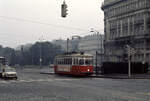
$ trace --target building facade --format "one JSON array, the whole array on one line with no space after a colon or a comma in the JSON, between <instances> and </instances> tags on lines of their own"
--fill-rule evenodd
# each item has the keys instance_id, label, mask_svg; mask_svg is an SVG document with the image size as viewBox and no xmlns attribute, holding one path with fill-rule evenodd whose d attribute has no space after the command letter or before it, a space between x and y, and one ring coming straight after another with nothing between
<instances>
[{"instance_id":1,"label":"building facade","mask_svg":"<svg viewBox=\"0 0 150 101\"><path fill-rule=\"evenodd\" d=\"M104 51L103 43L104 39L104 35L100 34L97 34L95 33L93 34L82 37L81 38L79 42L78 48L80 52L81 51L82 51L86 53L92 54L94 57L94 61L96 58L96 51L97 53L97 61L99 65L102 61L102 58Z\"/></svg>"},{"instance_id":2,"label":"building facade","mask_svg":"<svg viewBox=\"0 0 150 101\"><path fill-rule=\"evenodd\" d=\"M59 39L57 40L53 40L52 43L58 46L61 46L62 51L66 52L67 50L67 41L65 40Z\"/></svg>"},{"instance_id":3,"label":"building facade","mask_svg":"<svg viewBox=\"0 0 150 101\"><path fill-rule=\"evenodd\" d=\"M68 52L79 51L78 49L78 45L80 40L80 38L75 38L77 37L73 38L69 39L69 38L66 40L59 39L57 40L53 40L52 43L58 46L62 46L61 47L64 52L67 52L67 48L68 48ZM67 42L68 39L68 43ZM66 45L68 44L68 46Z\"/></svg>"},{"instance_id":4,"label":"building facade","mask_svg":"<svg viewBox=\"0 0 150 101\"><path fill-rule=\"evenodd\" d=\"M104 12L105 39L104 45L105 49L105 61L117 62L121 62L126 61L127 56L127 52L125 46L128 45L134 48L135 52L136 53L132 54L131 60L135 62L144 62L142 63L148 62L150 65L150 0L104 0L104 2L101 7Z\"/></svg>"}]
</instances>

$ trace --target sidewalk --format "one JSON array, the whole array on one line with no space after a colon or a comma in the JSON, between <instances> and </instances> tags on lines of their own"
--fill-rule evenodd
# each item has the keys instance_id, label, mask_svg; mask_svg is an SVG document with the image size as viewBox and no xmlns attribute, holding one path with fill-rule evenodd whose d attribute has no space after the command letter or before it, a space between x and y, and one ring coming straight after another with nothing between
<instances>
[{"instance_id":1,"label":"sidewalk","mask_svg":"<svg viewBox=\"0 0 150 101\"><path fill-rule=\"evenodd\" d=\"M107 75L109 74L105 75L96 75L94 74L89 77L101 78L105 78L118 79L150 79L150 74L134 74L129 77L127 74L111 74Z\"/></svg>"}]
</instances>

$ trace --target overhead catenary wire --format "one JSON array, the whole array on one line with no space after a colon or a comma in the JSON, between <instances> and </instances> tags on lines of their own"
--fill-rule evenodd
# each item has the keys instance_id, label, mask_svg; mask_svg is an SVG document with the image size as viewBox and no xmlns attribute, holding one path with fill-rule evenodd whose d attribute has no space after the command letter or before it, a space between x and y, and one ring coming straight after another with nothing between
<instances>
[{"instance_id":1,"label":"overhead catenary wire","mask_svg":"<svg viewBox=\"0 0 150 101\"><path fill-rule=\"evenodd\" d=\"M54 27L58 27L56 28L60 27L58 28L68 29L82 31L83 32L84 30L84 33L75 34L73 35L81 36L79 35L85 36L83 35L88 35L90 31L89 30L80 28L67 26L63 25L57 25L44 22L38 21L27 19L22 18L12 17L4 16L0 15L0 18L3 19L11 20L16 21L23 22L34 23L38 24L43 25ZM19 35L18 37L20 37ZM5 37L6 37L6 36L5 35Z\"/></svg>"},{"instance_id":2,"label":"overhead catenary wire","mask_svg":"<svg viewBox=\"0 0 150 101\"><path fill-rule=\"evenodd\" d=\"M34 23L38 24L43 25L54 27L58 27L56 28L60 27L58 28L69 29L81 31L89 31L87 29L77 28L78 27L73 27L62 25L57 25L44 22L36 21L28 19L20 18L14 17L0 16L0 18L9 20L13 20L21 22L25 22Z\"/></svg>"}]
</instances>

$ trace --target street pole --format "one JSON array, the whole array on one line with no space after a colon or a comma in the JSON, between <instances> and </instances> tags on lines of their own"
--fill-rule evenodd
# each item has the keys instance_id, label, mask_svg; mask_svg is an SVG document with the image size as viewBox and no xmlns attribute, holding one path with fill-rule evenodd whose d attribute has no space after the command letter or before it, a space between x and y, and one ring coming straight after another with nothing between
<instances>
[{"instance_id":1,"label":"street pole","mask_svg":"<svg viewBox=\"0 0 150 101\"><path fill-rule=\"evenodd\" d=\"M97 50L96 52L96 62L95 60L96 64L95 62L96 68L96 76L98 73L97 62Z\"/></svg>"},{"instance_id":2,"label":"street pole","mask_svg":"<svg viewBox=\"0 0 150 101\"><path fill-rule=\"evenodd\" d=\"M146 60L146 40L144 40L144 57L143 61L144 59L143 64L145 64Z\"/></svg>"},{"instance_id":3,"label":"street pole","mask_svg":"<svg viewBox=\"0 0 150 101\"><path fill-rule=\"evenodd\" d=\"M129 45L127 45L128 51L128 75L130 78L131 74L131 49Z\"/></svg>"},{"instance_id":4,"label":"street pole","mask_svg":"<svg viewBox=\"0 0 150 101\"><path fill-rule=\"evenodd\" d=\"M72 51L77 52L78 50L77 45L78 47L79 42L81 37L77 35L73 36L72 37ZM73 40L74 38L78 38L78 41L75 48L73 45Z\"/></svg>"},{"instance_id":5,"label":"street pole","mask_svg":"<svg viewBox=\"0 0 150 101\"><path fill-rule=\"evenodd\" d=\"M103 41L102 38L103 40L102 35L98 32L97 32L99 36L100 34L101 40L100 38L101 41L100 46L101 50L100 48L101 58L101 65L102 63L102 59L103 47L103 43L102 45Z\"/></svg>"},{"instance_id":6,"label":"street pole","mask_svg":"<svg viewBox=\"0 0 150 101\"><path fill-rule=\"evenodd\" d=\"M103 39L101 34L100 33L101 39L101 65L102 67L102 62L103 50Z\"/></svg>"},{"instance_id":7,"label":"street pole","mask_svg":"<svg viewBox=\"0 0 150 101\"><path fill-rule=\"evenodd\" d=\"M40 43L40 61L39 59L40 63L40 68L42 68L42 53L41 53L42 51L41 47L42 49L42 43Z\"/></svg>"},{"instance_id":8,"label":"street pole","mask_svg":"<svg viewBox=\"0 0 150 101\"><path fill-rule=\"evenodd\" d=\"M103 66L102 65L102 61L103 49L103 43L102 45L103 41L102 39L103 39L101 34L98 32L100 31L93 30L93 29L92 27L91 32L96 32L98 36L98 38L99 38L99 34L101 38L100 39L101 40L100 47L101 48L100 51L100 61L101 61L99 65ZM96 72L97 74L97 70L99 71L100 69L98 70L97 68L97 54L98 54L96 50Z\"/></svg>"},{"instance_id":9,"label":"street pole","mask_svg":"<svg viewBox=\"0 0 150 101\"><path fill-rule=\"evenodd\" d=\"M69 45L69 38L67 38L67 53L68 55Z\"/></svg>"},{"instance_id":10,"label":"street pole","mask_svg":"<svg viewBox=\"0 0 150 101\"><path fill-rule=\"evenodd\" d=\"M101 53L100 58L100 62L101 60L100 65L100 69L101 71L102 62L103 50L103 46L102 42L103 44L103 39L101 34L98 32L98 36L99 34L101 38L100 49L100 55Z\"/></svg>"},{"instance_id":11,"label":"street pole","mask_svg":"<svg viewBox=\"0 0 150 101\"><path fill-rule=\"evenodd\" d=\"M40 64L40 68L42 68L42 45L43 39L44 41L43 35L39 38L40 46L40 59L39 60Z\"/></svg>"}]
</instances>

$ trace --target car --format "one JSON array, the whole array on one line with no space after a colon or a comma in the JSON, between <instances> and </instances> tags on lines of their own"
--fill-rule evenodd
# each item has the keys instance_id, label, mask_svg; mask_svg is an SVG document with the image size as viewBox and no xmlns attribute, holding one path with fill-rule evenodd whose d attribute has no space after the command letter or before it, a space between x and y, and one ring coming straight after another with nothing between
<instances>
[{"instance_id":1,"label":"car","mask_svg":"<svg viewBox=\"0 0 150 101\"><path fill-rule=\"evenodd\" d=\"M3 66L0 70L0 74L1 78L6 79L8 78L17 79L17 73L15 69L16 68L14 68L7 66Z\"/></svg>"}]
</instances>

